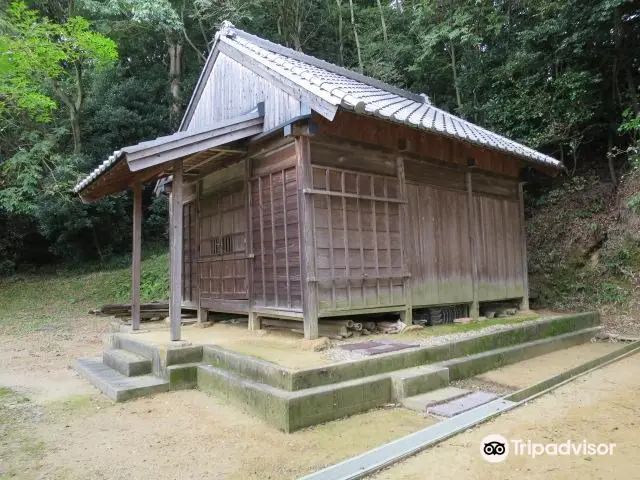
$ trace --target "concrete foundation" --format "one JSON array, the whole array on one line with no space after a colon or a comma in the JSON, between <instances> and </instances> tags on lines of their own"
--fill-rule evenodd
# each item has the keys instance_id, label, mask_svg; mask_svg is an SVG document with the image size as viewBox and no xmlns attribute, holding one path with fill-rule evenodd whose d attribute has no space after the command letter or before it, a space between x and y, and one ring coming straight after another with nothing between
<instances>
[{"instance_id":1,"label":"concrete foundation","mask_svg":"<svg viewBox=\"0 0 640 480\"><path fill-rule=\"evenodd\" d=\"M393 402L401 402L450 385L448 381L469 377L488 370L587 341L597 333L599 320L597 312L561 316L494 332L435 347L418 347L368 358L302 370L294 370L260 359L244 355L213 345L157 345L141 341L128 334L111 333L108 342L109 347L132 352L131 361L149 360L153 376L164 390L194 388L222 397L239 404L277 428L287 432L361 412ZM125 384L119 393L107 395L119 401L137 395L136 387L131 384L132 394L127 393ZM96 375L110 378L107 370ZM103 385L106 394L112 387ZM92 364L95 371L102 368Z\"/></svg>"}]
</instances>

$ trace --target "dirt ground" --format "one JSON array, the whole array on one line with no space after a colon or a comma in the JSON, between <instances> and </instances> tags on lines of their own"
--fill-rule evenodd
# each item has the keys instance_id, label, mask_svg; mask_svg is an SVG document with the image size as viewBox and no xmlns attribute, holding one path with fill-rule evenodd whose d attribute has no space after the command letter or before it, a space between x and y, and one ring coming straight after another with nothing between
<instances>
[{"instance_id":1,"label":"dirt ground","mask_svg":"<svg viewBox=\"0 0 640 480\"><path fill-rule=\"evenodd\" d=\"M102 350L102 334L107 331L109 320L87 317L72 331L44 331L21 336L0 336L0 478L49 479L147 479L151 478L264 479L294 478L422 428L435 421L409 411L392 407L373 411L291 434L280 433L244 411L219 399L194 390L168 393L118 404L109 401L70 368L72 358L82 355L98 355Z\"/></svg>"},{"instance_id":2,"label":"dirt ground","mask_svg":"<svg viewBox=\"0 0 640 480\"><path fill-rule=\"evenodd\" d=\"M637 354L584 376L528 404L444 442L439 445L374 476L378 480L425 479L425 472L429 472L429 478L456 479L556 479L578 478L583 479L640 479L640 356ZM535 458L509 455L503 463L487 463L480 454L480 441L489 434L499 434L508 439L530 440L536 443L559 443L568 441L598 443L616 443L613 456L582 455L578 456L543 456Z\"/></svg>"},{"instance_id":3,"label":"dirt ground","mask_svg":"<svg viewBox=\"0 0 640 480\"><path fill-rule=\"evenodd\" d=\"M108 329L109 319L88 316L77 319L70 328L48 328L18 336L0 335L0 478L49 479L133 479L164 478L285 479L294 478L433 424L434 420L406 410L389 407L287 435L274 430L255 417L215 397L196 391L171 392L120 404L110 402L74 372L70 365L75 356L99 355L102 350L102 336ZM594 383L580 380L568 395L565 389L495 421L508 423L498 431L506 436L515 434L548 436L576 434L591 438L600 433L622 446L616 453L616 467L632 474L638 467L637 417L640 411L636 398L640 392L640 363L635 356ZM422 462L423 455L382 474L384 478L423 478L426 471L448 478L486 478L494 471L472 461L476 453L474 431L451 440L424 464L413 466L413 462ZM595 458L581 461L601 476L610 478L607 465ZM551 464L548 478L568 477L564 465ZM512 463L523 472L545 461L537 458L535 465ZM447 467L441 465L440 456L451 459ZM600 347L584 347L592 356ZM554 362L567 361L566 354ZM573 362L579 356L570 353Z\"/></svg>"},{"instance_id":4,"label":"dirt ground","mask_svg":"<svg viewBox=\"0 0 640 480\"><path fill-rule=\"evenodd\" d=\"M561 350L487 372L474 378L481 381L491 382L516 389L524 388L539 382L551 376L570 369L588 361L607 354L623 346L623 344L603 341L604 342L590 342L566 349Z\"/></svg>"}]
</instances>

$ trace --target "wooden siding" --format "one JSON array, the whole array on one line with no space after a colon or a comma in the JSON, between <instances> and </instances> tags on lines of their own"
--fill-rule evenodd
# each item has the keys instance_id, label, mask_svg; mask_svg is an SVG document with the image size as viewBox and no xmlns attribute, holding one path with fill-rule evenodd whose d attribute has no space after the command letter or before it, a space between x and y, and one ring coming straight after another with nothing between
<instances>
[{"instance_id":1,"label":"wooden siding","mask_svg":"<svg viewBox=\"0 0 640 480\"><path fill-rule=\"evenodd\" d=\"M403 282L406 273L403 264L403 240L400 234L400 210L399 185L396 177L378 175L315 165L313 169L313 190L304 193L312 196L315 249L316 278L318 291L318 308L320 315L359 309L372 309L405 304ZM322 161L318 151L312 150L312 162Z\"/></svg>"},{"instance_id":2,"label":"wooden siding","mask_svg":"<svg viewBox=\"0 0 640 480\"><path fill-rule=\"evenodd\" d=\"M299 225L296 169L293 165L295 158L295 148L290 144L252 160L252 177L250 181L251 203L250 207L252 247L252 278L253 306L260 307L301 310L302 306L300 259Z\"/></svg>"},{"instance_id":3,"label":"wooden siding","mask_svg":"<svg viewBox=\"0 0 640 480\"><path fill-rule=\"evenodd\" d=\"M182 278L182 300L184 305L197 305L198 299L198 268L197 264L198 254L198 241L196 233L197 217L196 201L191 201L183 205L183 254L182 259L183 263Z\"/></svg>"},{"instance_id":4,"label":"wooden siding","mask_svg":"<svg viewBox=\"0 0 640 480\"><path fill-rule=\"evenodd\" d=\"M261 102L265 103L264 131L267 131L287 121L300 115L300 102L295 98L223 53L219 53L216 59L209 77L186 130L201 128L217 121L233 118L248 112Z\"/></svg>"},{"instance_id":5,"label":"wooden siding","mask_svg":"<svg viewBox=\"0 0 640 480\"><path fill-rule=\"evenodd\" d=\"M516 298L522 297L524 289L524 275L522 257L522 248L520 222L520 207L517 198L502 198L484 195L475 195L475 228L476 250L478 258L479 296L480 301Z\"/></svg>"},{"instance_id":6,"label":"wooden siding","mask_svg":"<svg viewBox=\"0 0 640 480\"><path fill-rule=\"evenodd\" d=\"M448 190L429 185L414 183L407 183L409 219L409 248L413 307L442 304L469 303L472 299L472 285L469 243L469 233L467 199L465 191Z\"/></svg>"},{"instance_id":7,"label":"wooden siding","mask_svg":"<svg viewBox=\"0 0 640 480\"><path fill-rule=\"evenodd\" d=\"M318 135L350 140L370 145L379 150L384 149L392 152L402 150L404 155L412 155L417 156L424 160L429 160L466 168L468 163L472 158L477 167L484 170L515 178L519 176L520 166L519 159L503 153L458 141L451 138L389 122L348 112L341 111L336 114L335 119L331 122L318 115L314 115L314 120L318 125Z\"/></svg>"},{"instance_id":8,"label":"wooden siding","mask_svg":"<svg viewBox=\"0 0 640 480\"><path fill-rule=\"evenodd\" d=\"M248 298L247 278L245 199L244 190L241 184L238 188L208 196L200 199L200 254L199 258L200 294L200 302L203 307L207 308L213 299L244 299Z\"/></svg>"}]
</instances>

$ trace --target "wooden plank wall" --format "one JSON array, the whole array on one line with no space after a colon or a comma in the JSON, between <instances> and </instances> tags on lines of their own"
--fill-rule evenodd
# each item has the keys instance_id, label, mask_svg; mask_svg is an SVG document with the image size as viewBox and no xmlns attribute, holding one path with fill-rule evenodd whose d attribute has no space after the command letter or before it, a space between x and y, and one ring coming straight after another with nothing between
<instances>
[{"instance_id":1,"label":"wooden plank wall","mask_svg":"<svg viewBox=\"0 0 640 480\"><path fill-rule=\"evenodd\" d=\"M312 197L313 201L316 277L318 288L318 307L320 315L346 313L351 310L372 310L406 304L403 283L406 274L403 262L403 239L400 233L400 209L401 203L398 179L394 176L375 174L328 166L336 163L336 148L312 142L313 184ZM354 152L346 149L342 152L343 164L348 156L354 158Z\"/></svg>"},{"instance_id":2,"label":"wooden plank wall","mask_svg":"<svg viewBox=\"0 0 640 480\"><path fill-rule=\"evenodd\" d=\"M524 279L520 223L520 208L517 198L491 196L484 194L474 195L476 214L475 227L476 250L478 257L479 293L479 301L495 300L522 297L524 288Z\"/></svg>"},{"instance_id":3,"label":"wooden plank wall","mask_svg":"<svg viewBox=\"0 0 640 480\"><path fill-rule=\"evenodd\" d=\"M197 129L218 121L235 117L248 112L261 102L265 103L264 131L267 131L287 121L300 115L301 108L299 100L293 97L223 53L219 53L216 59L199 101L195 109L187 129Z\"/></svg>"},{"instance_id":4,"label":"wooden plank wall","mask_svg":"<svg viewBox=\"0 0 640 480\"><path fill-rule=\"evenodd\" d=\"M478 168L498 174L517 178L520 170L520 164L519 160L503 153L472 145L430 132L422 131L402 125L348 112L339 111L332 122L316 114L313 119L318 125L318 134L348 139L370 145L379 150L384 148L389 152L397 151L401 143L405 154L418 156L426 160L435 161L465 168L469 159L473 159Z\"/></svg>"},{"instance_id":5,"label":"wooden plank wall","mask_svg":"<svg viewBox=\"0 0 640 480\"><path fill-rule=\"evenodd\" d=\"M252 279L253 306L266 307L287 310L300 310L302 306L300 264L300 249L297 186L295 162L295 146L290 143L252 159L252 177L250 181L251 195L251 227L253 262Z\"/></svg>"},{"instance_id":6,"label":"wooden plank wall","mask_svg":"<svg viewBox=\"0 0 640 480\"><path fill-rule=\"evenodd\" d=\"M410 182L407 186L409 208L410 264L412 283L412 298L414 307L441 304L469 303L472 299L472 285L470 255L469 248L467 198L463 191L449 190L429 185Z\"/></svg>"},{"instance_id":7,"label":"wooden plank wall","mask_svg":"<svg viewBox=\"0 0 640 480\"><path fill-rule=\"evenodd\" d=\"M371 190L359 190L366 178L385 178L392 197L397 200L397 180L391 173L397 155L327 137L319 136L312 139L312 161L314 165L314 192L318 294L321 312L402 304L400 250L394 250L390 270L387 253L383 249L375 259L376 241L385 247L386 212L379 201L363 200L359 195L373 195ZM398 249L404 240L409 262L412 308L434 305L471 303L473 299L472 268L469 241L469 213L465 175L467 167L434 163L409 156L403 157L408 205L407 239L400 238L398 203L389 203L392 245ZM524 277L516 179L482 172L476 168L472 174L474 214L471 222L478 255L479 301L522 297ZM379 287L371 281L377 277L393 276L391 295L387 286L381 290L379 304L367 303ZM377 208L375 229L365 219L372 218L372 204ZM361 261L360 247L371 256ZM318 189L333 192L319 198ZM361 277L366 274L367 280L362 282ZM374 194L381 195L380 188ZM366 287L375 285L373 290Z\"/></svg>"},{"instance_id":8,"label":"wooden plank wall","mask_svg":"<svg viewBox=\"0 0 640 480\"><path fill-rule=\"evenodd\" d=\"M207 303L219 299L244 299L248 298L247 279L245 197L243 184L239 183L236 187L207 196L200 199L200 234L199 281L201 305L206 308Z\"/></svg>"},{"instance_id":9,"label":"wooden plank wall","mask_svg":"<svg viewBox=\"0 0 640 480\"><path fill-rule=\"evenodd\" d=\"M183 263L182 278L182 298L183 304L192 306L197 305L198 299L198 270L197 266L198 252L198 240L196 234L197 214L196 201L191 201L183 205L183 255L182 259Z\"/></svg>"}]
</instances>

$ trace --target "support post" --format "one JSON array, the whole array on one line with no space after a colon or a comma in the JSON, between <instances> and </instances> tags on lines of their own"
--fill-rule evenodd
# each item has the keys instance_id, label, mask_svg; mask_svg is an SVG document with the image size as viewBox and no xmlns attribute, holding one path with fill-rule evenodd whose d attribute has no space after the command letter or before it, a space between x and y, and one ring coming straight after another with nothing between
<instances>
[{"instance_id":1,"label":"support post","mask_svg":"<svg viewBox=\"0 0 640 480\"><path fill-rule=\"evenodd\" d=\"M526 182L519 182L518 194L520 210L520 221L521 243L521 254L523 281L523 287L522 298L519 308L523 311L527 311L530 309L529 302L528 267L527 262L527 235L524 208L524 192L523 188Z\"/></svg>"},{"instance_id":2,"label":"support post","mask_svg":"<svg viewBox=\"0 0 640 480\"><path fill-rule=\"evenodd\" d=\"M173 161L173 177L171 197L171 207L170 230L171 232L170 243L170 337L171 341L177 341L181 340L181 318L182 296L182 267L183 245L183 169L182 160L178 159Z\"/></svg>"},{"instance_id":3,"label":"support post","mask_svg":"<svg viewBox=\"0 0 640 480\"><path fill-rule=\"evenodd\" d=\"M318 339L317 281L316 283L315 260L313 210L313 199L311 194L305 194L303 190L312 188L312 172L309 136L301 135L295 137L297 184L297 191L300 225L301 274L304 323L304 335L306 339Z\"/></svg>"},{"instance_id":4,"label":"support post","mask_svg":"<svg viewBox=\"0 0 640 480\"><path fill-rule=\"evenodd\" d=\"M254 304L254 290L253 285L254 279L253 270L254 264L253 241L252 214L252 204L251 181L252 166L250 158L245 158L244 182L245 194L245 202L246 242L246 260L248 304L248 330L261 330L261 321L257 313L253 312Z\"/></svg>"},{"instance_id":5,"label":"support post","mask_svg":"<svg viewBox=\"0 0 640 480\"><path fill-rule=\"evenodd\" d=\"M477 320L479 316L479 293L478 276L477 255L477 251L474 232L475 228L475 210L472 186L472 170L468 169L466 173L467 200L468 222L468 233L470 257L472 284L472 301L470 311L470 316L473 320Z\"/></svg>"},{"instance_id":6,"label":"support post","mask_svg":"<svg viewBox=\"0 0 640 480\"><path fill-rule=\"evenodd\" d=\"M410 269L411 261L409 243L410 245L409 232L409 223L408 200L403 157L397 157L396 160L400 199L404 202L399 204L400 214L400 227L402 266L404 271L403 282L403 290L405 298L405 310L401 312L400 317L401 321L407 325L413 324L412 303L412 295Z\"/></svg>"},{"instance_id":7,"label":"support post","mask_svg":"<svg viewBox=\"0 0 640 480\"><path fill-rule=\"evenodd\" d=\"M142 216L142 187L140 183L136 181L133 185L133 206L132 251L132 330L137 331L140 327L141 316L140 311L140 292L141 270L141 238Z\"/></svg>"}]
</instances>

